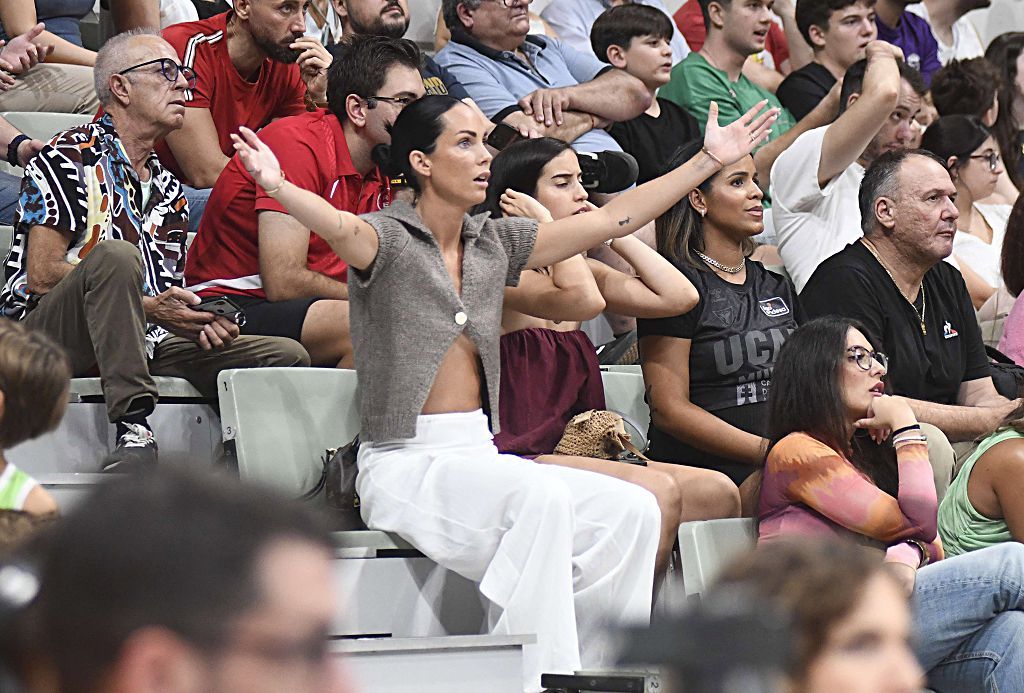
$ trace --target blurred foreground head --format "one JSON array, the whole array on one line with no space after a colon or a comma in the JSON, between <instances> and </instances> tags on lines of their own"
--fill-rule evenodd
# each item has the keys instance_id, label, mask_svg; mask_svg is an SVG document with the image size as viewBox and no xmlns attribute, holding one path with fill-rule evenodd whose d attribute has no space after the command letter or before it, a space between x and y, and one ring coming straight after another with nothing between
<instances>
[{"instance_id":1,"label":"blurred foreground head","mask_svg":"<svg viewBox=\"0 0 1024 693\"><path fill-rule=\"evenodd\" d=\"M268 492L224 479L160 473L146 478L108 482L65 517L42 542L38 564L41 587L29 618L40 658L48 663L63 693L176 693L347 692L326 643L336 604L331 575L331 549L326 531L306 510Z\"/></svg>"},{"instance_id":2,"label":"blurred foreground head","mask_svg":"<svg viewBox=\"0 0 1024 693\"><path fill-rule=\"evenodd\" d=\"M797 541L780 541L760 547L727 570L709 597L741 586L758 603L776 608L790 619L796 658L791 671L789 691L793 693L916 693L922 689L923 673L910 646L911 616L906 596L884 568L879 552L837 542L812 541L802 538Z\"/></svg>"}]
</instances>

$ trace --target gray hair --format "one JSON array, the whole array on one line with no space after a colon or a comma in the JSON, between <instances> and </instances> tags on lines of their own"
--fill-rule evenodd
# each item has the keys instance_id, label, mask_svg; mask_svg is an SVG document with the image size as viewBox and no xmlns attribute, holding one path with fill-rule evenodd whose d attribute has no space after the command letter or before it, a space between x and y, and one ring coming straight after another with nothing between
<instances>
[{"instance_id":1,"label":"gray hair","mask_svg":"<svg viewBox=\"0 0 1024 693\"><path fill-rule=\"evenodd\" d=\"M874 208L877 199L884 197L895 200L900 193L899 176L902 166L910 157L918 156L934 160L945 169L945 163L931 152L923 149L907 149L887 152L878 157L868 168L860 185L858 196L858 201L861 218L861 227L864 234L868 235L876 230L877 224Z\"/></svg>"},{"instance_id":2,"label":"gray hair","mask_svg":"<svg viewBox=\"0 0 1024 693\"><path fill-rule=\"evenodd\" d=\"M107 40L98 52L93 70L95 91L101 105L106 106L111 102L112 98L109 83L110 78L115 74L131 66L136 58L134 51L130 50L130 46L138 36L154 36L161 39L159 31L152 28L142 27L129 30L114 36Z\"/></svg>"},{"instance_id":3,"label":"gray hair","mask_svg":"<svg viewBox=\"0 0 1024 693\"><path fill-rule=\"evenodd\" d=\"M442 12L445 24L450 31L465 28L458 15L457 9L460 4L471 10L478 9L484 0L442 0Z\"/></svg>"}]
</instances>

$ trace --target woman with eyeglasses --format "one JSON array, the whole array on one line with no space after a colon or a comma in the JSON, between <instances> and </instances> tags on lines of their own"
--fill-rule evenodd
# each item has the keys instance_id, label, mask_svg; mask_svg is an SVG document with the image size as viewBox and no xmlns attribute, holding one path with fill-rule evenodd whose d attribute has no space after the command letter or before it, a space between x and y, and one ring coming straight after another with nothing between
<instances>
[{"instance_id":1,"label":"woman with eyeglasses","mask_svg":"<svg viewBox=\"0 0 1024 693\"><path fill-rule=\"evenodd\" d=\"M938 119L927 130L922 138L921 147L935 154L944 162L957 190L955 202L959 215L954 242L952 260L961 270L976 309L980 309L999 289L1002 284L1000 269L1000 252L1010 208L1007 204L980 204L995 191L999 177L1003 172L998 146L994 138L977 117L965 115L949 115ZM1003 314L1007 313L1012 303L1007 295Z\"/></svg>"},{"instance_id":2,"label":"woman with eyeglasses","mask_svg":"<svg viewBox=\"0 0 1024 693\"><path fill-rule=\"evenodd\" d=\"M939 691L1024 691L1024 546L1013 542L944 560L943 546L937 537L937 503L926 438L906 400L883 394L888 359L874 351L873 342L858 322L841 317L826 317L807 322L790 335L776 363L769 402L769 447L765 464L759 504L759 543L769 549L773 542L796 538L838 538L878 549L878 557L911 597L918 657L927 672L929 688Z\"/></svg>"}]
</instances>

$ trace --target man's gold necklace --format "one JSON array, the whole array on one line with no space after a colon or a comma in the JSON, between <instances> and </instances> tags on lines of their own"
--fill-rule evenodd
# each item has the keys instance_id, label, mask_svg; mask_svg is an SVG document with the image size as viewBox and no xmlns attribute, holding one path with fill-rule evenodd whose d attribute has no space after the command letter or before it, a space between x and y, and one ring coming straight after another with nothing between
<instances>
[{"instance_id":1,"label":"man's gold necklace","mask_svg":"<svg viewBox=\"0 0 1024 693\"><path fill-rule=\"evenodd\" d=\"M919 312L913 302L903 292L891 271L868 239L862 237L860 240L863 244L880 264L896 287L900 294L910 305L918 318L922 335L927 336L927 330L925 321L926 307L926 297L924 284L922 280L919 289L922 300L922 307Z\"/></svg>"}]
</instances>

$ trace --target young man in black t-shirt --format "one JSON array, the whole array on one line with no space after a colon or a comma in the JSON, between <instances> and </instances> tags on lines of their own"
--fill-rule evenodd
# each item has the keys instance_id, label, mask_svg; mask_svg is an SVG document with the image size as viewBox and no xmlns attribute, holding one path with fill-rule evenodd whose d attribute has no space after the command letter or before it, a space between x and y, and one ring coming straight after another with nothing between
<instances>
[{"instance_id":1,"label":"young man in black t-shirt","mask_svg":"<svg viewBox=\"0 0 1024 693\"><path fill-rule=\"evenodd\" d=\"M908 398L918 420L937 426L952 441L969 441L993 432L1018 405L997 394L993 384L973 306L961 275L943 260L951 254L958 215L952 200L956 190L942 162L926 151L889 152L876 159L864 176L859 195L865 236L822 263L799 295L809 317L837 314L863 321L876 349L889 355L889 369L885 380L894 394Z\"/></svg>"},{"instance_id":2,"label":"young man in black t-shirt","mask_svg":"<svg viewBox=\"0 0 1024 693\"><path fill-rule=\"evenodd\" d=\"M815 108L851 65L865 58L866 45L877 38L874 7L875 0L798 0L796 6L796 20L801 33L814 52L813 61L789 74L778 87L776 94L782 104L799 120Z\"/></svg>"},{"instance_id":3,"label":"young man in black t-shirt","mask_svg":"<svg viewBox=\"0 0 1024 693\"><path fill-rule=\"evenodd\" d=\"M635 4L625 4L608 10L595 20L591 32L591 43L597 58L641 80L652 96L651 106L642 114L633 119L613 124L607 131L623 149L637 160L639 168L638 185L660 176L678 147L701 136L699 125L694 117L674 103L656 97L657 90L671 79L672 53L670 42L673 32L671 21L664 13L653 7Z\"/></svg>"}]
</instances>

